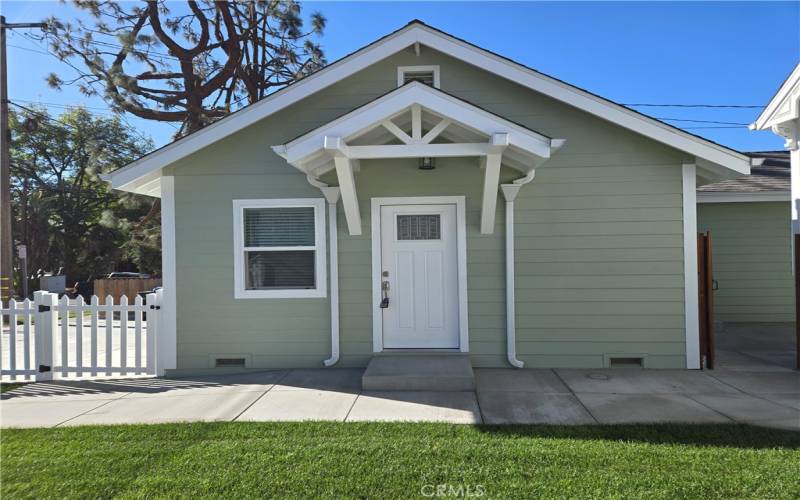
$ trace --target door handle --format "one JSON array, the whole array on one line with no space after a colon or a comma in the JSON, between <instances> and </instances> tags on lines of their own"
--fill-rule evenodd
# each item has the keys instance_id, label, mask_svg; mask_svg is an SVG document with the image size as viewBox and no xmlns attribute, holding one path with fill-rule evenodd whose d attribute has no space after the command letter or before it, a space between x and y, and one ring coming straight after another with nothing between
<instances>
[{"instance_id":1,"label":"door handle","mask_svg":"<svg viewBox=\"0 0 800 500\"><path fill-rule=\"evenodd\" d=\"M384 309L388 308L389 304L389 299L388 295L389 287L389 281L382 281L381 285L382 299L379 305L380 308Z\"/></svg>"}]
</instances>

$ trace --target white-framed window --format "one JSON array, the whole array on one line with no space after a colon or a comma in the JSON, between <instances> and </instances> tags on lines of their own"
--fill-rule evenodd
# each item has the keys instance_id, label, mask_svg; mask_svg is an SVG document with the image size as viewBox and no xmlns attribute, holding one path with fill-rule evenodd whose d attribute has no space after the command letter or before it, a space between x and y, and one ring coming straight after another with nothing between
<instances>
[{"instance_id":1,"label":"white-framed window","mask_svg":"<svg viewBox=\"0 0 800 500\"><path fill-rule=\"evenodd\" d=\"M398 87L399 87L411 81L419 81L422 83L438 88L440 87L440 67L437 65L427 65L425 66L399 66L397 69L397 73Z\"/></svg>"},{"instance_id":2,"label":"white-framed window","mask_svg":"<svg viewBox=\"0 0 800 500\"><path fill-rule=\"evenodd\" d=\"M263 199L233 200L234 246L234 282L235 298L294 298L327 297L326 243L324 215L325 199L303 198L298 199Z\"/></svg>"}]
</instances>

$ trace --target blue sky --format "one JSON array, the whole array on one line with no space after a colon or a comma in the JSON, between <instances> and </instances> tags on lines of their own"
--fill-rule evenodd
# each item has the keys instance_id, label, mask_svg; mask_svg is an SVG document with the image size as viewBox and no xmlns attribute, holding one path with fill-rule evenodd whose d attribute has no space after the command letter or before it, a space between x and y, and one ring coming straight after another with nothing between
<instances>
[{"instance_id":1,"label":"blue sky","mask_svg":"<svg viewBox=\"0 0 800 500\"><path fill-rule=\"evenodd\" d=\"M306 13L319 10L329 19L326 33L320 40L330 62L417 18L450 33L560 79L620 103L765 105L800 58L800 2L658 2L654 3L558 2L537 3L529 2L410 2L301 2ZM52 70L68 75L70 71L51 56L36 52L44 48L13 32L8 38L9 94L11 101L52 103L51 111L57 113L64 106L83 104L100 113L108 113L101 98L87 99L70 87L60 92L49 89L43 79ZM682 127L734 127L730 128L693 128L689 131L743 151L781 149L782 141L769 132L750 132L745 126L669 121ZM759 109L635 107L653 117L743 123L753 122ZM1 9L9 22L33 22L52 15L71 20L78 14L71 6L46 1L28 2L3 1ZM153 137L158 145L169 141L174 129L167 125L129 118L129 122Z\"/></svg>"}]
</instances>

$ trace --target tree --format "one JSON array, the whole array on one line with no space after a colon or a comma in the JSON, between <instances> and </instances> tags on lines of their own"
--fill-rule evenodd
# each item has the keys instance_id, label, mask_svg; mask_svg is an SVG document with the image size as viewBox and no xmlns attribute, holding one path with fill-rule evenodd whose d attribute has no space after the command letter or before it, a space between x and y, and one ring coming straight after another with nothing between
<instances>
[{"instance_id":1,"label":"tree","mask_svg":"<svg viewBox=\"0 0 800 500\"><path fill-rule=\"evenodd\" d=\"M105 0L77 0L73 3L90 14L91 22L79 20L73 23L50 19L45 34L53 54L76 70L78 75L66 80L52 73L48 79L51 86L58 88L65 84L77 84L86 95L100 95L117 111L128 112L145 119L182 123L179 135L193 132L236 109L238 105L255 102L267 94L318 69L326 63L322 50L311 38L322 35L326 21L320 13L310 15L311 29L304 30L299 3L292 1L186 1L184 10L172 11L178 2L148 1L142 6Z\"/></svg>"},{"instance_id":2,"label":"tree","mask_svg":"<svg viewBox=\"0 0 800 500\"><path fill-rule=\"evenodd\" d=\"M53 119L42 109L29 109L10 115L11 144L12 232L15 240L28 246L28 270L55 270L62 266L70 279L83 279L90 275L113 271L128 262L144 271L157 272L161 265L150 254L159 254L158 226L139 222L151 208L151 200L141 196L111 191L99 175L125 165L152 149L152 142L116 118L93 116L81 107Z\"/></svg>"}]
</instances>

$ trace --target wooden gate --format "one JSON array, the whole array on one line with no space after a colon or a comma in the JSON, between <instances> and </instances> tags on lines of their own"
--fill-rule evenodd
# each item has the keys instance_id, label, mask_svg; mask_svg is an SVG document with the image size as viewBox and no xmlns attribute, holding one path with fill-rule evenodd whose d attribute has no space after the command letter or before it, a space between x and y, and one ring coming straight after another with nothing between
<instances>
[{"instance_id":1,"label":"wooden gate","mask_svg":"<svg viewBox=\"0 0 800 500\"><path fill-rule=\"evenodd\" d=\"M697 243L698 271L699 306L699 322L701 368L714 369L714 340L713 291L712 250L711 236L710 231L698 234Z\"/></svg>"}]
</instances>

